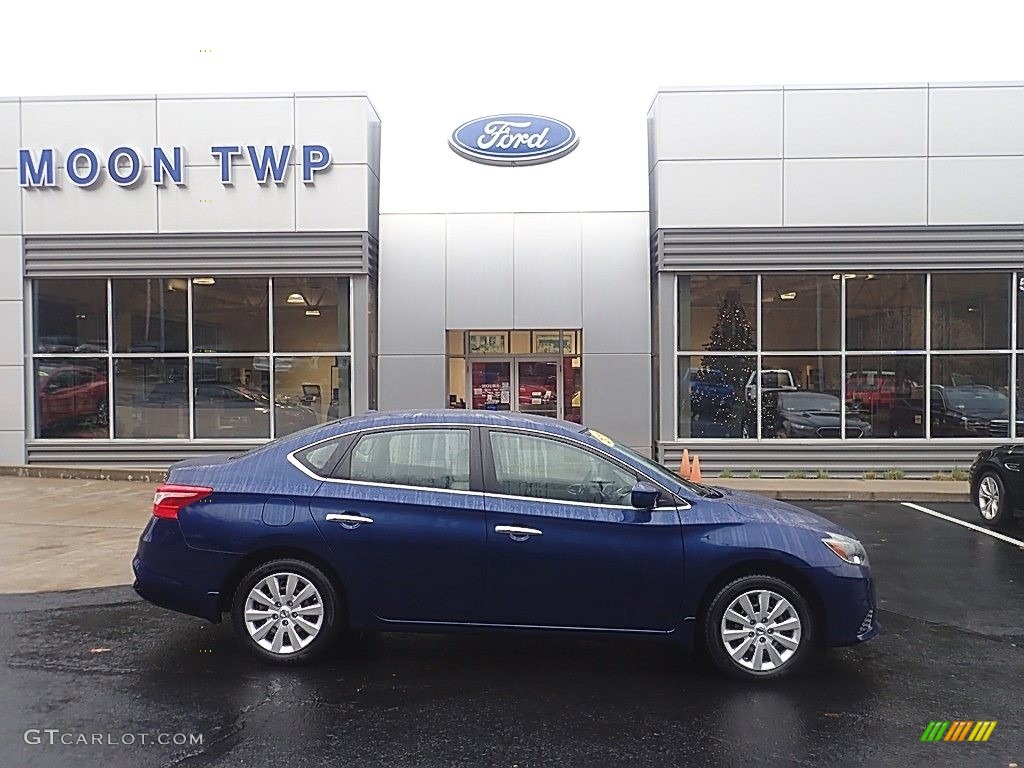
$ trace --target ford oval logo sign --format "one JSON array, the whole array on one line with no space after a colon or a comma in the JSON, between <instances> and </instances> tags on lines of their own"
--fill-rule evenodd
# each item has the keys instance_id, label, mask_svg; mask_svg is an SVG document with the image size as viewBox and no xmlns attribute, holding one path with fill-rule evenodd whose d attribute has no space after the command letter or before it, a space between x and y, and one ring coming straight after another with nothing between
<instances>
[{"instance_id":1,"label":"ford oval logo sign","mask_svg":"<svg viewBox=\"0 0 1024 768\"><path fill-rule=\"evenodd\" d=\"M507 114L478 118L462 124L452 133L449 144L453 151L465 158L479 163L506 166L520 166L544 163L563 157L575 149L578 144L576 132L567 124L555 119L536 115L516 114Z\"/></svg>"}]
</instances>

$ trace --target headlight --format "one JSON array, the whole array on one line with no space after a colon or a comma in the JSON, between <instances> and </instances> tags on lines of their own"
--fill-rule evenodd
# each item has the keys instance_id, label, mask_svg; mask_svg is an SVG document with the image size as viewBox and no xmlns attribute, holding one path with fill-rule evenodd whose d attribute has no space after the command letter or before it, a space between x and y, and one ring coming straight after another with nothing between
<instances>
[{"instance_id":1,"label":"headlight","mask_svg":"<svg viewBox=\"0 0 1024 768\"><path fill-rule=\"evenodd\" d=\"M792 428L799 431L814 431L815 427L811 425L794 422L788 422Z\"/></svg>"},{"instance_id":2,"label":"headlight","mask_svg":"<svg viewBox=\"0 0 1024 768\"><path fill-rule=\"evenodd\" d=\"M860 566L868 566L868 559L866 551L860 542L852 538L838 534L830 533L821 541L840 558L847 563Z\"/></svg>"}]
</instances>

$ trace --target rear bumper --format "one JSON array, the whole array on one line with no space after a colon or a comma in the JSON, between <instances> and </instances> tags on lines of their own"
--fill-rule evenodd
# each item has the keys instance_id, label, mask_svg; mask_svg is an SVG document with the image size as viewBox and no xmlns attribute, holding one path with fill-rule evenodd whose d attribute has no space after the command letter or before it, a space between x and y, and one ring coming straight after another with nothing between
<instances>
[{"instance_id":1,"label":"rear bumper","mask_svg":"<svg viewBox=\"0 0 1024 768\"><path fill-rule=\"evenodd\" d=\"M140 538L138 549L132 563L135 578L133 589L144 599L163 608L217 622L222 619L220 588L237 557L223 553L193 549L187 545L176 520L152 518Z\"/></svg>"}]
</instances>

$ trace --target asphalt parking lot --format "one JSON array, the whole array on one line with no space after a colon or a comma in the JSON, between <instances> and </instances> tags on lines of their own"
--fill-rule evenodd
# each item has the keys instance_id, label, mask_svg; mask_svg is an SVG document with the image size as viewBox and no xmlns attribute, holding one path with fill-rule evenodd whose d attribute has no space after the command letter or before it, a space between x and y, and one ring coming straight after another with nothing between
<instances>
[{"instance_id":1,"label":"asphalt parking lot","mask_svg":"<svg viewBox=\"0 0 1024 768\"><path fill-rule=\"evenodd\" d=\"M340 649L324 663L292 671L265 667L239 653L228 625L213 626L148 606L123 587L71 592L0 596L0 641L4 650L0 678L0 764L7 766L402 766L757 766L1006 766L1024 762L1024 549L895 503L802 504L852 530L867 545L877 578L883 636L858 648L830 652L803 674L776 684L757 687L723 678L702 660L687 658L667 643L574 637L382 635ZM986 743L921 743L921 733L931 720L995 720L999 723ZM927 508L973 522L969 505L934 503ZM142 744L177 734L202 736L202 744ZM1024 527L1018 523L1004 533L1024 540Z\"/></svg>"}]
</instances>

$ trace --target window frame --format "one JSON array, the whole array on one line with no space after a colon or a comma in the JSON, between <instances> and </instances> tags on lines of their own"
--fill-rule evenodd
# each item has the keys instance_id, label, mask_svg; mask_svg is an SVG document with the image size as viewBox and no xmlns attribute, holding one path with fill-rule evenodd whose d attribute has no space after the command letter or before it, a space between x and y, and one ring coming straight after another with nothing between
<instances>
[{"instance_id":1,"label":"window frame","mask_svg":"<svg viewBox=\"0 0 1024 768\"><path fill-rule=\"evenodd\" d=\"M1016 425L1021 416L1014 394L1024 376L1023 356L1024 340L1019 337L1024 322L1021 317L1024 308L1024 270L972 268L969 264L962 272L1006 275L1010 278L1009 308L1009 337L1007 347L984 349L946 349L934 347L932 335L933 305L932 287L934 276L947 274L949 270L898 268L876 270L874 274L921 274L925 278L923 347L919 349L848 349L847 283L855 278L845 272L844 267L834 267L831 272L840 282L840 344L838 349L829 351L768 349L763 342L764 321L763 312L763 277L782 273L791 274L798 268L788 265L784 270L763 269L738 273L756 277L756 350L748 352L711 352L707 350L683 348L679 336L679 278L694 274L725 274L718 270L695 270L674 274L672 315L674 352L667 359L673 360L671 405L671 435L674 442L715 443L738 441L757 443L776 438L762 437L764 413L762 398L756 396L755 436L720 438L680 436L681 398L688 394L681 391L680 367L684 359L699 360L704 357L735 357L754 356L757 382L767 357L830 357L839 359L842 396L841 436L837 438L790 438L787 443L811 445L846 444L849 439L865 445L873 443L915 445L940 443L951 438L932 436L930 419L925 420L923 437L878 437L858 438L846 436L847 405L847 358L903 356L923 358L924 370L925 413L931 413L932 362L941 357L974 356L1008 357L1008 377L1010 434L1004 438L977 436L956 439L983 445L991 444L993 440L1021 440L1024 434ZM814 266L806 272L828 274L829 270Z\"/></svg>"},{"instance_id":2,"label":"window frame","mask_svg":"<svg viewBox=\"0 0 1024 768\"><path fill-rule=\"evenodd\" d=\"M603 460L636 478L636 482L647 482L662 492L656 507L688 508L690 504L676 494L665 488L663 484L612 455L604 453L585 443L552 433L515 427L480 427L480 440L483 462L483 492L488 496L549 504L636 510L631 504L613 504L556 499L508 494L501 492L497 481L494 456L490 437L492 433L513 434L561 443L577 449Z\"/></svg>"},{"instance_id":3,"label":"window frame","mask_svg":"<svg viewBox=\"0 0 1024 768\"><path fill-rule=\"evenodd\" d=\"M27 418L25 428L26 439L32 442L94 444L172 443L182 445L195 442L255 446L286 435L277 434L277 408L270 408L270 429L267 438L197 437L195 396L197 360L215 358L253 359L268 358L269 400L276 403L276 360L280 358L309 358L320 357L347 358L349 371L348 414L355 413L356 349L354 314L355 276L348 273L331 277L346 280L348 295L348 351L277 352L274 342L274 281L289 275L228 275L213 273L214 278L246 277L266 281L268 349L255 352L196 352L194 342L194 280L209 274L193 272L186 275L167 273L160 276L162 280L181 279L187 281L187 352L116 352L114 342L114 282L120 280L138 280L138 276L122 275L100 278L86 276L68 277L35 277L27 280L25 301L27 330L26 377ZM189 371L188 391L189 435L181 438L128 438L115 436L116 400L114 381L114 367L117 360L128 358L186 359ZM41 436L38 429L39 407L36 391L35 371L38 362L47 359L94 359L107 361L107 436L87 437L57 436ZM105 284L106 306L106 350L102 352L44 353L36 352L37 320L37 285L50 280L66 280L101 281Z\"/></svg>"}]
</instances>

